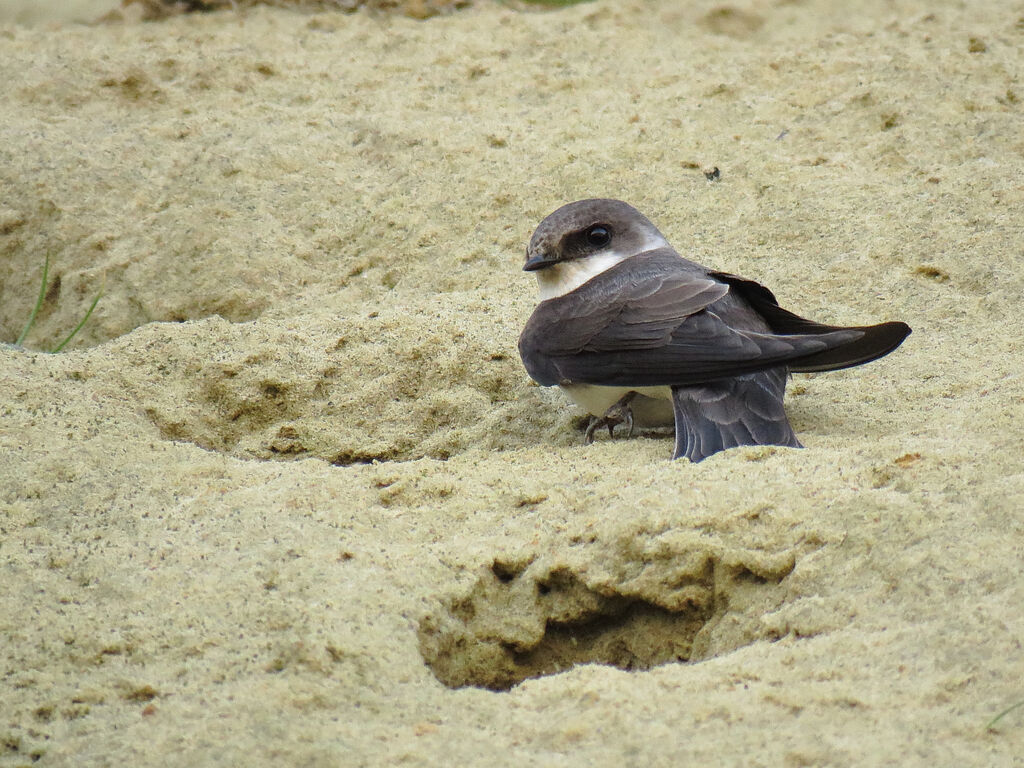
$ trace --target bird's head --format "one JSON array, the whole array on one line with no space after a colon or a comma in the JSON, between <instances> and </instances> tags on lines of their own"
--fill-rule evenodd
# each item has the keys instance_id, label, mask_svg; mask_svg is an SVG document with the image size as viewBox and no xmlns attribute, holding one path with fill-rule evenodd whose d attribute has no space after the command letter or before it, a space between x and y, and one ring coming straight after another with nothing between
<instances>
[{"instance_id":1,"label":"bird's head","mask_svg":"<svg viewBox=\"0 0 1024 768\"><path fill-rule=\"evenodd\" d=\"M649 220L633 207L621 201L608 199L589 199L568 204L553 212L540 223L530 240L523 269L534 272L538 280L542 300L566 294L625 259L640 253L669 245L665 238Z\"/></svg>"}]
</instances>

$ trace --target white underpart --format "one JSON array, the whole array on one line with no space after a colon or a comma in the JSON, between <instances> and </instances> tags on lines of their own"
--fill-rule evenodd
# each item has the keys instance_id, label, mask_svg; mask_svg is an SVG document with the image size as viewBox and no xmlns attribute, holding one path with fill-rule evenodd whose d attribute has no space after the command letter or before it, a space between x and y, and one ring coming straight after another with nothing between
<instances>
[{"instance_id":1,"label":"white underpart","mask_svg":"<svg viewBox=\"0 0 1024 768\"><path fill-rule=\"evenodd\" d=\"M562 296L578 288L590 280L624 260L638 253L663 247L669 247L669 243L662 237L652 235L638 250L628 253L612 249L583 258L557 263L535 272L539 288L539 299L542 301Z\"/></svg>"},{"instance_id":2,"label":"white underpart","mask_svg":"<svg viewBox=\"0 0 1024 768\"><path fill-rule=\"evenodd\" d=\"M671 403L671 390L669 386L636 388L579 384L559 386L575 403L592 415L600 417L623 396L632 391L650 399L637 398L631 404L635 422L638 426L661 426L673 423L673 411Z\"/></svg>"}]
</instances>

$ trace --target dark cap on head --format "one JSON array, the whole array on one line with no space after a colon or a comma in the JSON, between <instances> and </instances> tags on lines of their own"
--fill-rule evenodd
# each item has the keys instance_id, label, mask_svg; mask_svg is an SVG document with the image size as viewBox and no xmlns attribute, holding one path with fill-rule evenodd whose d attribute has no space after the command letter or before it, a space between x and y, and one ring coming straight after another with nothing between
<instances>
[{"instance_id":1,"label":"dark cap on head","mask_svg":"<svg viewBox=\"0 0 1024 768\"><path fill-rule=\"evenodd\" d=\"M528 246L524 270L531 271L544 268L557 263L585 257L608 250L631 253L667 244L659 231L643 214L625 202L612 199L588 199L571 203L561 207L545 218L537 227Z\"/></svg>"}]
</instances>

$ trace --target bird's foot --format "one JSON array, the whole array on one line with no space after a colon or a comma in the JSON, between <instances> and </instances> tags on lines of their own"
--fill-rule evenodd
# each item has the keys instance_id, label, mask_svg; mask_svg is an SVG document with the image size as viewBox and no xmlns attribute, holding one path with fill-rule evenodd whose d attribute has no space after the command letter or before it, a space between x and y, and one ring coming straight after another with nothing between
<instances>
[{"instance_id":1,"label":"bird's foot","mask_svg":"<svg viewBox=\"0 0 1024 768\"><path fill-rule=\"evenodd\" d=\"M627 428L627 437L631 437L633 432L633 416L630 404L637 394L636 392L629 392L608 408L602 417L591 416L585 434L585 444L591 444L594 439L594 432L601 427L607 427L610 438L614 436L614 427L619 424L625 424Z\"/></svg>"}]
</instances>

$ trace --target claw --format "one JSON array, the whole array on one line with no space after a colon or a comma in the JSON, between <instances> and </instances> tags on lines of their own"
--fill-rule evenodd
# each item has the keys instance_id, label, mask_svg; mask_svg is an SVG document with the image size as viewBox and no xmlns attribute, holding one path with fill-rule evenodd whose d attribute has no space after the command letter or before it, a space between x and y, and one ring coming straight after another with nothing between
<instances>
[{"instance_id":1,"label":"claw","mask_svg":"<svg viewBox=\"0 0 1024 768\"><path fill-rule=\"evenodd\" d=\"M637 392L629 392L608 408L603 417L592 416L585 432L585 444L591 444L594 439L594 433L600 427L604 426L608 428L610 438L614 438L614 427L619 424L625 424L627 428L627 437L632 437L634 422L630 402L634 399Z\"/></svg>"}]
</instances>

